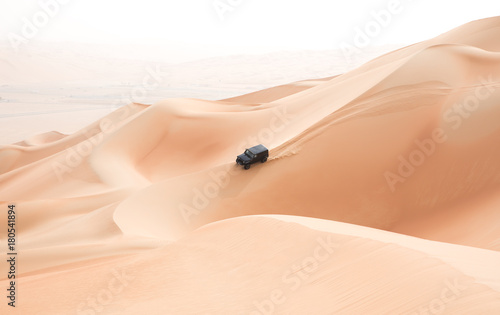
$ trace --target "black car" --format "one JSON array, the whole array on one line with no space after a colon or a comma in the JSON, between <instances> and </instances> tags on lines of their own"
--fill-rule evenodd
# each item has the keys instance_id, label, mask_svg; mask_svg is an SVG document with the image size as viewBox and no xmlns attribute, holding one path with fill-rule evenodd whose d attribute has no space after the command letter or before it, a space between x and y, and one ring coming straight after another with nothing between
<instances>
[{"instance_id":1,"label":"black car","mask_svg":"<svg viewBox=\"0 0 500 315\"><path fill-rule=\"evenodd\" d=\"M246 151L242 154L237 156L236 163L243 166L245 170L246 169L249 169L251 164L261 161L262 163L266 162L269 155L268 149L264 146L261 144L258 145L245 150Z\"/></svg>"}]
</instances>

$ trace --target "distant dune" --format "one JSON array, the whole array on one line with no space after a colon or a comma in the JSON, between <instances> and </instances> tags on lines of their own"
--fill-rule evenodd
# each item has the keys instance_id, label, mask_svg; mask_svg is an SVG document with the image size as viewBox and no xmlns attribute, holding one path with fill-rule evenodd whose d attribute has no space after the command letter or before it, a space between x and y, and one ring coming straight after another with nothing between
<instances>
[{"instance_id":1,"label":"distant dune","mask_svg":"<svg viewBox=\"0 0 500 315\"><path fill-rule=\"evenodd\" d=\"M15 144L0 146L0 200L4 209L13 202L18 212L19 261L18 311L27 314L500 314L500 29L500 17L471 22L435 38L388 53L342 75L298 81L222 100L170 98L148 105L136 102L119 108L73 134L48 132ZM236 155L260 142L270 149L270 159L246 170L235 164ZM9 287L4 273L0 274L2 287ZM0 216L0 225L7 226L7 216ZM8 307L1 302L0 313Z\"/></svg>"}]
</instances>

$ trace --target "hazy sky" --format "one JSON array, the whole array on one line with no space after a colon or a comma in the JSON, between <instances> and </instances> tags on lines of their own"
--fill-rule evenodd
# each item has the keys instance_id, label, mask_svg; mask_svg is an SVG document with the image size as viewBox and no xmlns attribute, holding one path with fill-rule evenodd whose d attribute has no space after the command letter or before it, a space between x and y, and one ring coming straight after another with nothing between
<instances>
[{"instance_id":1,"label":"hazy sky","mask_svg":"<svg viewBox=\"0 0 500 315\"><path fill-rule=\"evenodd\" d=\"M469 21L500 14L500 3L496 0L453 1L449 0L375 0L344 1L326 0L124 0L56 0L22 1L0 0L0 39L26 39L20 47L40 40L109 43L157 44L165 45L184 43L202 47L208 45L226 50L232 53L259 52L280 50L311 49L337 49L342 43L353 44L360 31L365 33L371 45L396 44L409 44L430 38ZM26 25L33 23L35 29Z\"/></svg>"}]
</instances>

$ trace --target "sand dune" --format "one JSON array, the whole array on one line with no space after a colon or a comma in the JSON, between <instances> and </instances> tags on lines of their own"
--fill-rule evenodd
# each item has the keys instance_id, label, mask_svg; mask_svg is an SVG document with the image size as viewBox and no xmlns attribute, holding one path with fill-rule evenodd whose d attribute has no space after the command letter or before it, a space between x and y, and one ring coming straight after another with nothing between
<instances>
[{"instance_id":1,"label":"sand dune","mask_svg":"<svg viewBox=\"0 0 500 315\"><path fill-rule=\"evenodd\" d=\"M149 105L134 103L122 107L70 136L51 132L0 148L0 208L16 203L20 244L19 309L23 314L139 314L498 314L500 310L500 196L497 192L500 182L500 127L500 17L471 22L438 37L389 53L340 76L305 80L219 101L179 98L168 99ZM245 171L233 163L236 155L259 142L270 148L270 161ZM1 216L0 225L7 226L7 217ZM50 282L51 290L40 292ZM2 272L2 285L8 284Z\"/></svg>"},{"instance_id":2,"label":"sand dune","mask_svg":"<svg viewBox=\"0 0 500 315\"><path fill-rule=\"evenodd\" d=\"M85 266L74 266L71 272L48 271L43 274L26 277L23 295L35 295L39 286L49 280L55 289L47 292L46 299L53 300L66 296L64 303L55 303L39 314L82 312L90 310L94 304L107 313L200 314L307 314L354 314L419 314L436 310L451 314L494 314L500 307L500 274L497 267L500 262L500 253L496 252L428 241L331 221L316 222L301 218L282 218L265 218L254 216L227 220L208 225L173 244L141 255L101 261ZM99 292L95 287L111 291L115 285L117 294L110 294L111 304L99 305ZM24 301L27 310L40 310L35 300ZM78 283L80 287L71 294L66 293L68 283ZM464 252L475 253L464 258ZM90 273L97 280L87 278Z\"/></svg>"}]
</instances>

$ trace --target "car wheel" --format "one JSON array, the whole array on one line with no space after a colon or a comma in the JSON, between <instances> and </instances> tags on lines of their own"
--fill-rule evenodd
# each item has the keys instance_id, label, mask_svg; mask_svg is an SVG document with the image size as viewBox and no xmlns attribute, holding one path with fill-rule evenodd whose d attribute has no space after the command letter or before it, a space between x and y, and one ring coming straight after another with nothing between
<instances>
[{"instance_id":1,"label":"car wheel","mask_svg":"<svg viewBox=\"0 0 500 315\"><path fill-rule=\"evenodd\" d=\"M267 161L267 157L265 157L260 161L263 163Z\"/></svg>"},{"instance_id":2,"label":"car wheel","mask_svg":"<svg viewBox=\"0 0 500 315\"><path fill-rule=\"evenodd\" d=\"M244 167L244 169L248 170L250 168L250 164L246 164Z\"/></svg>"}]
</instances>

